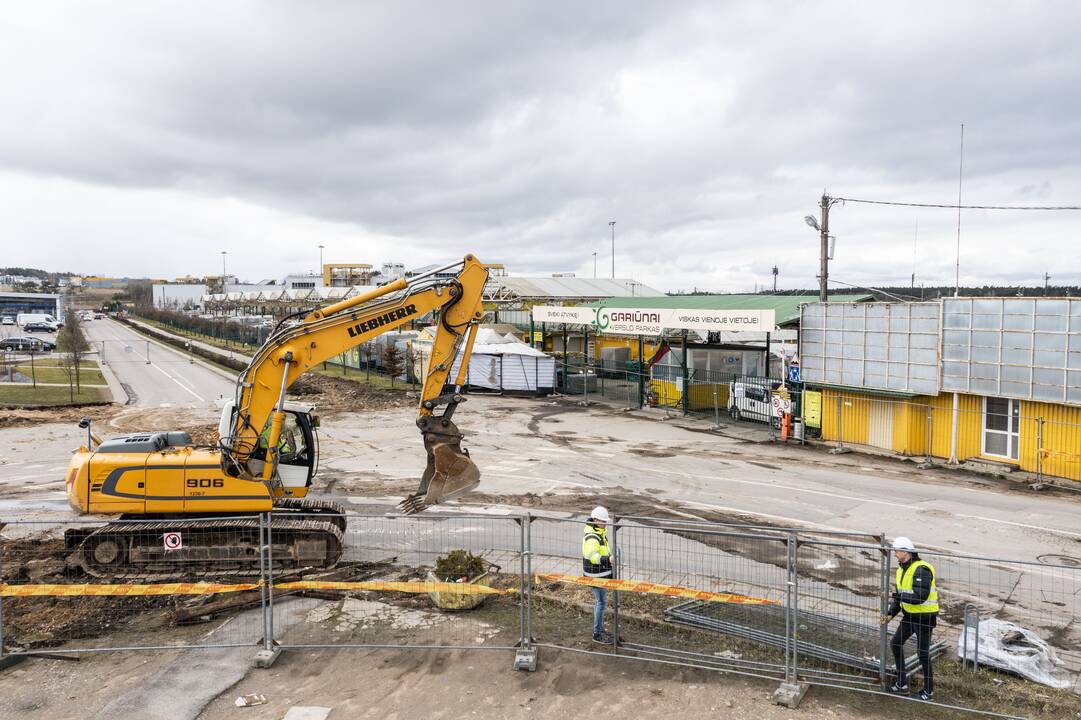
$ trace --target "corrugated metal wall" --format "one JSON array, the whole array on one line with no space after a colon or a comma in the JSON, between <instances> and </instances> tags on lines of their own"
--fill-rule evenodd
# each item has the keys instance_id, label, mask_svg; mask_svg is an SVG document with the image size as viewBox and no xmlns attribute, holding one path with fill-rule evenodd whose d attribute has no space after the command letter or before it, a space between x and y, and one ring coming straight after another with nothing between
<instances>
[{"instance_id":1,"label":"corrugated metal wall","mask_svg":"<svg viewBox=\"0 0 1081 720\"><path fill-rule=\"evenodd\" d=\"M838 401L842 403L842 439L845 444L870 445L885 432L885 428L875 427L892 413L892 451L904 455L923 455L927 453L927 412L931 412L931 455L943 459L950 457L952 424L952 394L946 393L933 397L917 397L910 399L883 398L846 391L824 389L823 394L822 438L828 441L837 441ZM1016 464L1021 470L1041 473L1048 476L1081 480L1081 408L1035 402L1022 401L1020 407L1018 460L982 455L983 398L975 395L959 395L957 456L959 461L984 457L991 460Z\"/></svg>"},{"instance_id":2,"label":"corrugated metal wall","mask_svg":"<svg viewBox=\"0 0 1081 720\"><path fill-rule=\"evenodd\" d=\"M1020 467L1031 472L1041 472L1045 475L1081 480L1081 408L1037 402L1021 401ZM1037 445L1040 433L1039 419L1043 419L1042 436L1042 454Z\"/></svg>"}]
</instances>

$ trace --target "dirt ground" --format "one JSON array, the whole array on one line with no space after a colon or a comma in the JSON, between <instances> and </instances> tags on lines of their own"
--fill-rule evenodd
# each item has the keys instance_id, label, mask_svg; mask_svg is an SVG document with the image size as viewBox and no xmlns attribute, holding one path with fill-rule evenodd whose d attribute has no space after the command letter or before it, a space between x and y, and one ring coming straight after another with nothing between
<instances>
[{"instance_id":1,"label":"dirt ground","mask_svg":"<svg viewBox=\"0 0 1081 720\"><path fill-rule=\"evenodd\" d=\"M402 389L377 389L350 379L343 379L310 373L291 385L288 395L292 399L311 403L317 406L319 415L330 417L343 412L384 410L388 409L411 407L416 405L416 394L408 390L408 386L403 384Z\"/></svg>"}]
</instances>

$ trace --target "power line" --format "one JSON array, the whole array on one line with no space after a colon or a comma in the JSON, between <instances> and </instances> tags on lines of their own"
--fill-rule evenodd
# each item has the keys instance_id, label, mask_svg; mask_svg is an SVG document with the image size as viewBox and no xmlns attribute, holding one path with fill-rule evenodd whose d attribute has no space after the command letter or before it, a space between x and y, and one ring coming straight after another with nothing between
<instances>
[{"instance_id":1,"label":"power line","mask_svg":"<svg viewBox=\"0 0 1081 720\"><path fill-rule=\"evenodd\" d=\"M868 204L911 207L955 209L1007 210L1022 211L1076 211L1081 210L1081 206L1000 206L917 203L845 198L834 198L839 201Z\"/></svg>"}]
</instances>

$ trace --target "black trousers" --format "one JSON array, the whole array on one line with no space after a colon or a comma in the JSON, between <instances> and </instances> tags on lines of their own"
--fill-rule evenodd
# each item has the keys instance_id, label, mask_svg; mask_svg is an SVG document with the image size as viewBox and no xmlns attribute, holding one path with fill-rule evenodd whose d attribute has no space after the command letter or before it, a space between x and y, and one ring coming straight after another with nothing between
<instances>
[{"instance_id":1,"label":"black trousers","mask_svg":"<svg viewBox=\"0 0 1081 720\"><path fill-rule=\"evenodd\" d=\"M934 616L906 616L902 617L901 623L892 639L891 644L897 670L897 681L899 685L904 685L907 681L907 673L905 669L904 652L904 645L908 638L915 635L917 640L918 659L921 665L924 677L924 689L929 692L933 692L933 672L930 654L930 648L932 632L936 623Z\"/></svg>"}]
</instances>

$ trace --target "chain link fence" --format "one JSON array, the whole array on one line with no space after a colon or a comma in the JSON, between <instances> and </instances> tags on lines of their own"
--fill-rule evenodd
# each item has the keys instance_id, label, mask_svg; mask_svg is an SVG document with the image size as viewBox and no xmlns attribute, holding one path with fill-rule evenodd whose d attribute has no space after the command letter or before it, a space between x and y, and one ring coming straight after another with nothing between
<instances>
[{"instance_id":1,"label":"chain link fence","mask_svg":"<svg viewBox=\"0 0 1081 720\"><path fill-rule=\"evenodd\" d=\"M514 652L516 658L537 648L612 656L720 671L795 685L805 683L865 693L882 693L897 671L889 644L897 622L883 623L898 568L884 536L664 518L621 517L608 530L615 574L600 581L582 576L583 519L579 517L441 512L409 516L370 513L345 515L341 549L302 550L277 536L266 515L200 520L42 522L11 519L0 524L0 646L7 655L239 647L272 651L305 648L481 649ZM933 645L939 706L1003 717L1042 717L1054 712L1081 712L1081 568L1064 558L1027 562L929 550L920 556L934 565L941 607ZM612 640L593 638L595 599L603 589L606 602L601 624ZM904 665L916 681L921 673L912 639L903 652Z\"/></svg>"}]
</instances>

